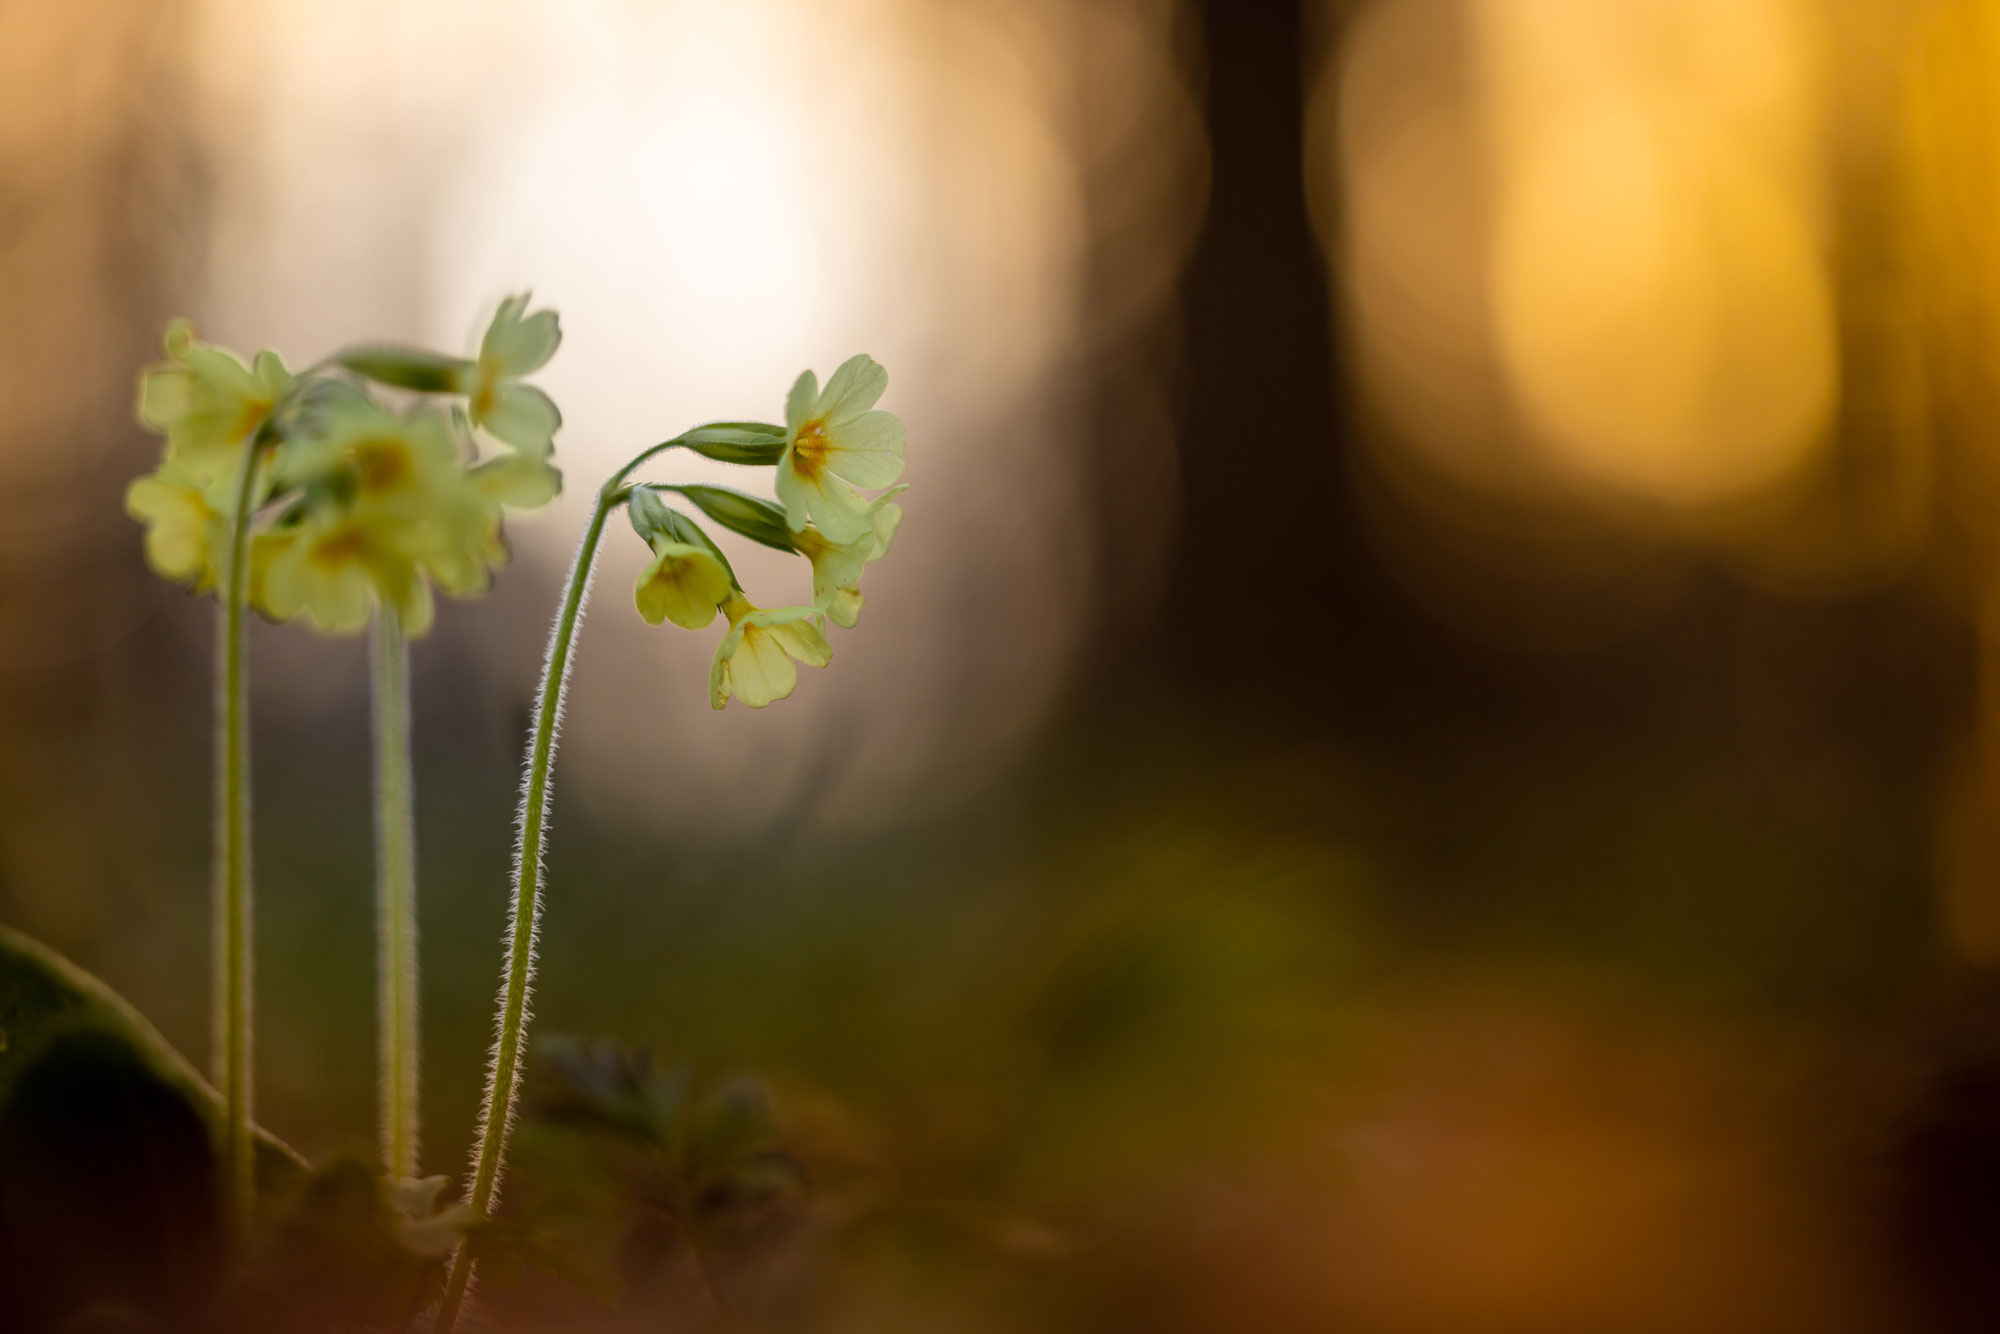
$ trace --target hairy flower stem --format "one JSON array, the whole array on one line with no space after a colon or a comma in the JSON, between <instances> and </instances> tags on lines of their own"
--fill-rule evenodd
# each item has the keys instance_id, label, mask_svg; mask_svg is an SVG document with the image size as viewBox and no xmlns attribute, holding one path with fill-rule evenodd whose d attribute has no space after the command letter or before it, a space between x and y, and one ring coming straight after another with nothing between
<instances>
[{"instance_id":1,"label":"hairy flower stem","mask_svg":"<svg viewBox=\"0 0 2000 1334\"><path fill-rule=\"evenodd\" d=\"M249 578L247 557L255 480L265 441L262 433L246 448L233 512L219 644L216 758L215 1015L215 1056L225 1113L223 1172L224 1209L234 1235L243 1236L254 1222L255 1187L252 1134L252 1018L251 971L252 892L250 855L248 714L244 630Z\"/></svg>"},{"instance_id":2,"label":"hairy flower stem","mask_svg":"<svg viewBox=\"0 0 2000 1334\"><path fill-rule=\"evenodd\" d=\"M393 1178L418 1175L418 1094L419 1054L417 930L408 648L396 609L385 601L378 609L372 636L372 677L378 960L378 1088L382 1161Z\"/></svg>"},{"instance_id":3,"label":"hairy flower stem","mask_svg":"<svg viewBox=\"0 0 2000 1334\"><path fill-rule=\"evenodd\" d=\"M644 450L602 486L570 569L563 601L551 634L532 722L517 830L512 899L496 1033L474 1159L474 1179L466 1201L481 1215L491 1214L518 1092L539 918L546 822L564 693L572 664L575 639L587 602L597 549L609 513L628 496L623 481L648 459L680 442L678 438ZM469 1247L460 1246L454 1258L434 1333L451 1334L471 1277L474 1262Z\"/></svg>"}]
</instances>

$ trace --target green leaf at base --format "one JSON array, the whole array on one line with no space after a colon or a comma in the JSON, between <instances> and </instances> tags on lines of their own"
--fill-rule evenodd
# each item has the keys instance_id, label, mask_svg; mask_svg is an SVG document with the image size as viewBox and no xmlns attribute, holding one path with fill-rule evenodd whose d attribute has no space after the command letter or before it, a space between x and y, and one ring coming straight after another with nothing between
<instances>
[{"instance_id":1,"label":"green leaf at base","mask_svg":"<svg viewBox=\"0 0 2000 1334\"><path fill-rule=\"evenodd\" d=\"M52 949L19 932L0 925L0 1034L0 1107L4 1107L15 1081L56 1038L84 1030L113 1036L135 1051L148 1069L187 1099L219 1146L225 1119L220 1096L135 1008L111 988ZM259 1197L264 1198L293 1187L307 1170L304 1158L262 1129L256 1130L256 1174Z\"/></svg>"}]
</instances>

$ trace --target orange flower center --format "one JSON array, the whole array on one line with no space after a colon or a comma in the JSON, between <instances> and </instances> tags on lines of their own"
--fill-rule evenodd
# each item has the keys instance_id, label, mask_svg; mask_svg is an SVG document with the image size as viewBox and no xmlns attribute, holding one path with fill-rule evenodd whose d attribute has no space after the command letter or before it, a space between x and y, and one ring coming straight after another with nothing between
<instances>
[{"instance_id":1,"label":"orange flower center","mask_svg":"<svg viewBox=\"0 0 2000 1334\"><path fill-rule=\"evenodd\" d=\"M366 538L358 528L345 527L315 540L309 553L312 561L324 570L335 571L359 558L366 549Z\"/></svg>"},{"instance_id":2,"label":"orange flower center","mask_svg":"<svg viewBox=\"0 0 2000 1334\"><path fill-rule=\"evenodd\" d=\"M242 404L230 438L233 441L246 438L260 425L271 410L273 403L266 399L247 399Z\"/></svg>"},{"instance_id":3,"label":"orange flower center","mask_svg":"<svg viewBox=\"0 0 2000 1334\"><path fill-rule=\"evenodd\" d=\"M408 451L401 441L392 438L363 440L354 447L354 462L359 478L360 488L364 494L378 496L395 489L406 482L412 473Z\"/></svg>"},{"instance_id":4,"label":"orange flower center","mask_svg":"<svg viewBox=\"0 0 2000 1334\"><path fill-rule=\"evenodd\" d=\"M482 359L479 365L474 390L470 397L469 412L474 421L483 422L491 413L496 403L499 377L496 369Z\"/></svg>"},{"instance_id":5,"label":"orange flower center","mask_svg":"<svg viewBox=\"0 0 2000 1334\"><path fill-rule=\"evenodd\" d=\"M793 439L793 469L803 478L809 481L816 480L824 470L833 447L827 435L824 422L812 421L801 427Z\"/></svg>"}]
</instances>

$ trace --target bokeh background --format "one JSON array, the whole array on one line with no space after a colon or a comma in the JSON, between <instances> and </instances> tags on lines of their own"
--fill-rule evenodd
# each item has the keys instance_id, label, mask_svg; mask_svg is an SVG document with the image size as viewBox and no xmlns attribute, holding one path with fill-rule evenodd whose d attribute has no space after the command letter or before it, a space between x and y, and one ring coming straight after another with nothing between
<instances>
[{"instance_id":1,"label":"bokeh background","mask_svg":"<svg viewBox=\"0 0 2000 1334\"><path fill-rule=\"evenodd\" d=\"M297 365L362 336L464 347L502 294L526 286L562 312L563 502L510 528L515 560L485 601L446 607L415 659L427 1168L456 1171L470 1136L498 961L520 740L557 583L595 483L638 448L703 418L776 416L796 371L872 352L910 429L908 520L835 664L766 712L706 708L707 637L643 626L627 605L640 544L609 542L573 685L556 804L538 1030L650 1042L662 1061L762 1081L814 1185L803 1222L720 1280L747 1325L836 1330L1838 1331L1991 1329L2000 1317L2000 26L1989 0L1207 0L823 0L817 3L4 0L0 21L0 915L99 971L199 1062L205 1055L209 607L151 579L120 495L154 455L131 416L133 377L176 312L225 345L279 347ZM261 1120L315 1153L371 1133L372 961L364 645L261 624L253 633ZM492 1307L518 1328L641 1327L534 1278ZM753 590L797 575L746 555Z\"/></svg>"}]
</instances>

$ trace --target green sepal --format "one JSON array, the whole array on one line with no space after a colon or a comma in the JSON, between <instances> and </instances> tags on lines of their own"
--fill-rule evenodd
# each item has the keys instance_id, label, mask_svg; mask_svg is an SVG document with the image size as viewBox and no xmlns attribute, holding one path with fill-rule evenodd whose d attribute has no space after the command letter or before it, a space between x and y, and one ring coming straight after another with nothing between
<instances>
[{"instance_id":1,"label":"green sepal","mask_svg":"<svg viewBox=\"0 0 2000 1334\"><path fill-rule=\"evenodd\" d=\"M633 488L627 500L627 511L635 531L650 547L661 541L705 549L719 562L734 587L740 588L740 584L727 557L702 528L691 519L672 509L660 499L654 487L641 485Z\"/></svg>"},{"instance_id":2,"label":"green sepal","mask_svg":"<svg viewBox=\"0 0 2000 1334\"><path fill-rule=\"evenodd\" d=\"M712 520L748 539L785 552L795 552L797 547L784 510L773 502L728 488L688 483L671 488L690 501Z\"/></svg>"},{"instance_id":3,"label":"green sepal","mask_svg":"<svg viewBox=\"0 0 2000 1334\"><path fill-rule=\"evenodd\" d=\"M639 537L650 545L655 538L668 535L674 514L653 489L645 486L636 486L631 489L627 501L627 513L633 528Z\"/></svg>"},{"instance_id":4,"label":"green sepal","mask_svg":"<svg viewBox=\"0 0 2000 1334\"><path fill-rule=\"evenodd\" d=\"M786 443L786 428L775 424L754 422L717 422L694 428L678 437L677 442L708 458L744 466L775 466L782 458Z\"/></svg>"},{"instance_id":5,"label":"green sepal","mask_svg":"<svg viewBox=\"0 0 2000 1334\"><path fill-rule=\"evenodd\" d=\"M701 547L706 550L716 559L730 579L731 585L740 591L741 585L728 558L701 526L689 518L669 509L674 535L672 540Z\"/></svg>"},{"instance_id":6,"label":"green sepal","mask_svg":"<svg viewBox=\"0 0 2000 1334\"><path fill-rule=\"evenodd\" d=\"M473 365L468 361L419 348L390 344L366 344L345 349L335 357L336 363L354 374L390 386L425 393L458 392Z\"/></svg>"}]
</instances>

